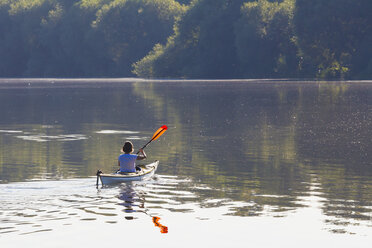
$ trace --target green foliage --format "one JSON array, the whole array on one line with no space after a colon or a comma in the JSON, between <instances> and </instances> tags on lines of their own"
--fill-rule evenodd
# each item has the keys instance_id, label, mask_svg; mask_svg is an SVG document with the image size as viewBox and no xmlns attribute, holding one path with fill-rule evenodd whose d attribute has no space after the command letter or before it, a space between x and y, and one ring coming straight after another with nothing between
<instances>
[{"instance_id":1,"label":"green foliage","mask_svg":"<svg viewBox=\"0 0 372 248\"><path fill-rule=\"evenodd\" d=\"M130 75L131 71L131 65L146 55L151 50L155 43L165 42L167 37L171 35L175 18L183 12L184 8L178 3L172 0L116 0L105 6L97 12L97 18L94 22L94 27L97 32L101 32L107 45L106 48L106 53L114 63L114 67L111 68L113 75L119 75L123 76Z\"/></svg>"},{"instance_id":2,"label":"green foliage","mask_svg":"<svg viewBox=\"0 0 372 248\"><path fill-rule=\"evenodd\" d=\"M14 1L1 0L0 11L0 51L2 58L0 65L0 76L35 76L39 77L54 76L68 77L105 76L131 76L131 65L149 52L156 42L165 42L172 32L175 19L182 14L186 7L173 0L83 0L79 2L72 0L24 0Z\"/></svg>"},{"instance_id":3,"label":"green foliage","mask_svg":"<svg viewBox=\"0 0 372 248\"><path fill-rule=\"evenodd\" d=\"M296 0L296 6L295 17L296 33L298 37L300 48L303 54L303 69L305 74L331 78L356 77L360 77L361 75L372 76L372 71L367 68L372 58L372 50L369 48L372 40L372 2L368 0L315 0L311 1L301 0Z\"/></svg>"},{"instance_id":4,"label":"green foliage","mask_svg":"<svg viewBox=\"0 0 372 248\"><path fill-rule=\"evenodd\" d=\"M137 75L147 77L188 77L211 78L227 78L235 76L236 64L236 57L234 41L234 29L233 24L239 16L240 6L244 1L237 0L233 1L219 0L201 0L199 1L193 1L189 9L179 22L176 23L174 35L168 39L167 44L163 47L157 46L155 50L142 60L135 64L134 71ZM144 64L152 68L149 70L143 70ZM145 71L153 73L151 75L140 73Z\"/></svg>"},{"instance_id":5,"label":"green foliage","mask_svg":"<svg viewBox=\"0 0 372 248\"><path fill-rule=\"evenodd\" d=\"M142 77L212 78L312 77L327 78L372 78L372 2L367 0L168 0L0 0L0 77L22 76L43 77L51 76L70 77L126 77L136 75Z\"/></svg>"},{"instance_id":6,"label":"green foliage","mask_svg":"<svg viewBox=\"0 0 372 248\"><path fill-rule=\"evenodd\" d=\"M266 0L260 0L256 2L245 3L241 8L242 16L235 26L236 43L237 53L239 58L240 72L242 76L251 78L293 76L295 75L298 63L296 54L297 50L294 35L292 22L294 2L293 0L286 0L279 4L275 2L272 3Z\"/></svg>"},{"instance_id":7,"label":"green foliage","mask_svg":"<svg viewBox=\"0 0 372 248\"><path fill-rule=\"evenodd\" d=\"M299 0L276 0L239 1L219 0L215 1L207 0L193 1L188 11L176 25L174 34L168 41L166 45L157 45L150 54L134 65L134 73L143 77L164 77L209 78L242 77L246 78L279 77L368 78L372 77L372 27L372 6L372 2L367 0L360 0L356 2L352 0L317 0L313 1Z\"/></svg>"},{"instance_id":8,"label":"green foliage","mask_svg":"<svg viewBox=\"0 0 372 248\"><path fill-rule=\"evenodd\" d=\"M295 75L298 63L297 58L297 52L292 25L294 0L287 0L282 3L272 3L266 0L255 2L215 0L194 1L189 10L177 24L173 35L165 46L157 46L150 54L134 65L134 73L143 77L165 77L210 78L255 77L282 76Z\"/></svg>"}]
</instances>

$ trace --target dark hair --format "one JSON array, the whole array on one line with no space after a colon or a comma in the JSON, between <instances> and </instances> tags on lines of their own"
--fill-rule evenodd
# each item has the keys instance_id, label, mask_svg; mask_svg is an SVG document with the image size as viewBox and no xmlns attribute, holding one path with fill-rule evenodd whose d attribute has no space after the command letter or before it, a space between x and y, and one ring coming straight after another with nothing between
<instances>
[{"instance_id":1,"label":"dark hair","mask_svg":"<svg viewBox=\"0 0 372 248\"><path fill-rule=\"evenodd\" d=\"M129 153L133 152L133 145L130 141L126 141L123 147L123 152L125 153Z\"/></svg>"}]
</instances>

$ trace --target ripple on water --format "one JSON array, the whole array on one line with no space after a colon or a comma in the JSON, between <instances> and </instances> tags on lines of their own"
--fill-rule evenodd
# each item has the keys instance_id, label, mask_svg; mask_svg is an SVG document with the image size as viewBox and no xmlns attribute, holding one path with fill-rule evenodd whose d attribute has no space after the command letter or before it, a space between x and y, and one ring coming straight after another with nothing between
<instances>
[{"instance_id":1,"label":"ripple on water","mask_svg":"<svg viewBox=\"0 0 372 248\"><path fill-rule=\"evenodd\" d=\"M94 178L62 181L35 181L0 185L2 193L0 197L2 203L0 207L1 233L17 232L23 235L49 231L59 226L72 225L77 225L81 222L94 222L101 221L112 224L125 220L137 220L141 215L156 216L165 211L180 212L193 212L197 196L194 192L187 191L188 187L181 184L187 184L189 180L180 180L174 177L157 177L157 179L145 182L128 183L111 187L104 187L96 189L94 185Z\"/></svg>"},{"instance_id":2,"label":"ripple on water","mask_svg":"<svg viewBox=\"0 0 372 248\"><path fill-rule=\"evenodd\" d=\"M20 183L4 184L0 185L0 202L0 235L7 235L15 234L30 235L37 233L47 232L67 226L78 226L88 223L99 226L103 223L111 224L119 224L124 221L133 220L138 221L148 217L155 218L166 216L170 213L182 213L189 214L192 219L203 221L211 220L225 216L232 216L247 217L265 215L280 218L285 217L289 214L294 214L298 209L323 208L328 208L328 212L335 211L355 211L368 217L368 210L353 208L354 203L350 202L350 208L343 209L347 204L342 205L340 201L334 201L331 206L320 193L296 198L293 204L300 207L294 207L290 204L285 204L281 201L294 201L290 196L279 196L257 193L246 200L233 200L229 198L218 196L224 191L220 189L214 189L201 183L196 183L189 179L170 176L157 175L150 181L126 183L112 186L95 187L95 178L79 179L56 181L36 181ZM329 231L339 233L347 226L358 223L329 215L324 221ZM157 227L161 227L162 225L155 221ZM167 230L163 225L163 231Z\"/></svg>"},{"instance_id":3,"label":"ripple on water","mask_svg":"<svg viewBox=\"0 0 372 248\"><path fill-rule=\"evenodd\" d=\"M54 135L36 134L31 134L27 135L20 135L15 137L26 141L46 142L51 141L71 141L86 140L87 138L87 136L82 134L76 134L58 135Z\"/></svg>"},{"instance_id":4,"label":"ripple on water","mask_svg":"<svg viewBox=\"0 0 372 248\"><path fill-rule=\"evenodd\" d=\"M135 134L139 133L138 131L134 131L122 130L99 130L101 131L97 131L94 133L101 134Z\"/></svg>"},{"instance_id":5,"label":"ripple on water","mask_svg":"<svg viewBox=\"0 0 372 248\"><path fill-rule=\"evenodd\" d=\"M18 130L0 130L0 133L6 133L10 134L17 133L21 133L24 131Z\"/></svg>"}]
</instances>

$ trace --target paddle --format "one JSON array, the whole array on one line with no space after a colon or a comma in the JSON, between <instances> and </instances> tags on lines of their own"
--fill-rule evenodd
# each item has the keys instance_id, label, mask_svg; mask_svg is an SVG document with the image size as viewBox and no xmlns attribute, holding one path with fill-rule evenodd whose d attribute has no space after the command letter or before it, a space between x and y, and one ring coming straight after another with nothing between
<instances>
[{"instance_id":1,"label":"paddle","mask_svg":"<svg viewBox=\"0 0 372 248\"><path fill-rule=\"evenodd\" d=\"M157 139L168 129L166 125L164 125L161 127L155 132L150 141L145 144L142 148L143 149L149 144L153 141ZM138 150L137 155L139 152Z\"/></svg>"},{"instance_id":2,"label":"paddle","mask_svg":"<svg viewBox=\"0 0 372 248\"><path fill-rule=\"evenodd\" d=\"M168 129L166 125L164 125L161 127L155 132L150 141L145 144L142 148L143 149L149 144L153 141L157 139ZM98 170L96 176L97 174L97 178L96 185L98 188L99 178L101 173L102 175L102 171ZM137 155L139 152L138 150Z\"/></svg>"}]
</instances>

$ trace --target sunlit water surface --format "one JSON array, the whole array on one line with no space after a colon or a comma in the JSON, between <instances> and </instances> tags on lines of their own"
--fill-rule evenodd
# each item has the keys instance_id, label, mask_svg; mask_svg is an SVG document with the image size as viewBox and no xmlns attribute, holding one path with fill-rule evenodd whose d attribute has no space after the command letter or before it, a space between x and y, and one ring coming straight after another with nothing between
<instances>
[{"instance_id":1,"label":"sunlit water surface","mask_svg":"<svg viewBox=\"0 0 372 248\"><path fill-rule=\"evenodd\" d=\"M0 247L66 247L70 246L99 247L110 245L169 247L211 246L216 247L324 247L369 247L372 241L372 141L372 85L367 82L323 82L239 81L222 82L196 81L88 80L41 80L37 79L0 80ZM155 130L163 124L169 125L168 131L146 149L150 160L161 160L156 176L147 181L127 183L111 186L96 186L95 170L113 171L117 166L117 158L124 140L132 140L137 148L148 141Z\"/></svg>"}]
</instances>

